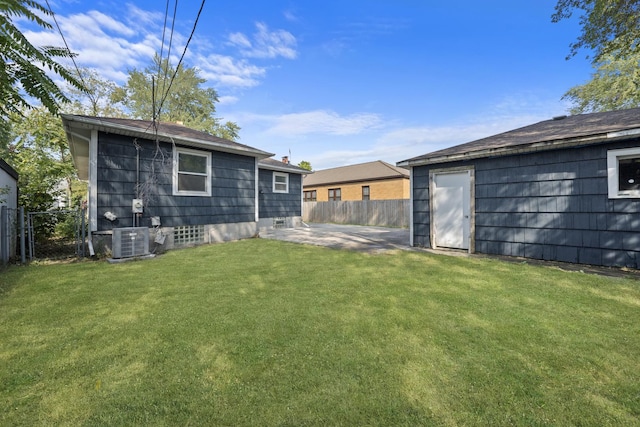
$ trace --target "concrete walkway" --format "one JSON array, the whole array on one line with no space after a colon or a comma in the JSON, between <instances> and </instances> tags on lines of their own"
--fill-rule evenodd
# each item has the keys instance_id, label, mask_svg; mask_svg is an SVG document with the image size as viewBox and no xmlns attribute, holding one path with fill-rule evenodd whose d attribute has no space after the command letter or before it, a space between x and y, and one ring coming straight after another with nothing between
<instances>
[{"instance_id":1,"label":"concrete walkway","mask_svg":"<svg viewBox=\"0 0 640 427\"><path fill-rule=\"evenodd\" d=\"M273 229L260 233L260 238L274 239L292 242L369 252L379 252L397 249L409 250L409 229L364 226L311 223L308 227Z\"/></svg>"}]
</instances>

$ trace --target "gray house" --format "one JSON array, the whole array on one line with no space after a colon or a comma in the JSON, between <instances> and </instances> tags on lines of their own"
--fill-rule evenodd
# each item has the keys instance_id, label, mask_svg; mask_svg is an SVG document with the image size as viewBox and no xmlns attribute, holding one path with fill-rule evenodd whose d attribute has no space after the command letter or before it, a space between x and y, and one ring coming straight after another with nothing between
<instances>
[{"instance_id":1,"label":"gray house","mask_svg":"<svg viewBox=\"0 0 640 427\"><path fill-rule=\"evenodd\" d=\"M640 268L640 108L617 111L559 117L507 132L402 161L396 164L410 169L412 210L411 227L411 245L434 248L446 248L473 252L596 265Z\"/></svg>"},{"instance_id":2,"label":"gray house","mask_svg":"<svg viewBox=\"0 0 640 427\"><path fill-rule=\"evenodd\" d=\"M138 120L70 115L61 115L79 178L89 182L88 211L91 245L97 251L109 249L119 230L148 228L150 244L161 250L179 246L233 240L257 235L259 219L275 214L288 219L287 224L295 224L294 216L300 217L302 192L300 184L302 169L269 159L273 154L252 147L188 128L180 124ZM259 213L261 207L280 207L270 212ZM280 185L280 181L282 177L286 177L286 186ZM277 167L274 162L281 163L283 167Z\"/></svg>"},{"instance_id":3,"label":"gray house","mask_svg":"<svg viewBox=\"0 0 640 427\"><path fill-rule=\"evenodd\" d=\"M289 163L288 157L284 156L281 162L271 158L259 160L259 197L259 222L258 226L260 230L272 227L280 228L284 227L291 228L300 226L302 222L303 193L302 188L303 176L313 173Z\"/></svg>"}]
</instances>

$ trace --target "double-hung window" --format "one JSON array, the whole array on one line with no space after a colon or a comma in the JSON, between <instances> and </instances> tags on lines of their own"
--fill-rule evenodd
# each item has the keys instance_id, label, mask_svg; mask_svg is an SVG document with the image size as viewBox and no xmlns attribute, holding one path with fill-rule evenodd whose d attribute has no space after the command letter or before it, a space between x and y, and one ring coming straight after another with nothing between
<instances>
[{"instance_id":1,"label":"double-hung window","mask_svg":"<svg viewBox=\"0 0 640 427\"><path fill-rule=\"evenodd\" d=\"M273 172L273 193L289 193L289 174L285 173Z\"/></svg>"},{"instance_id":2,"label":"double-hung window","mask_svg":"<svg viewBox=\"0 0 640 427\"><path fill-rule=\"evenodd\" d=\"M609 198L640 198L640 147L634 148L615 150L608 150L607 155L608 183L608 194Z\"/></svg>"},{"instance_id":3,"label":"double-hung window","mask_svg":"<svg viewBox=\"0 0 640 427\"><path fill-rule=\"evenodd\" d=\"M341 201L341 190L340 188L337 188L333 189L329 189L328 192L328 200L331 201Z\"/></svg>"},{"instance_id":4,"label":"double-hung window","mask_svg":"<svg viewBox=\"0 0 640 427\"><path fill-rule=\"evenodd\" d=\"M176 147L174 151L173 174L173 195L199 196L211 196L211 154L207 152Z\"/></svg>"},{"instance_id":5,"label":"double-hung window","mask_svg":"<svg viewBox=\"0 0 640 427\"><path fill-rule=\"evenodd\" d=\"M367 201L365 200L370 200L370 187L368 186L362 186L362 200Z\"/></svg>"}]
</instances>

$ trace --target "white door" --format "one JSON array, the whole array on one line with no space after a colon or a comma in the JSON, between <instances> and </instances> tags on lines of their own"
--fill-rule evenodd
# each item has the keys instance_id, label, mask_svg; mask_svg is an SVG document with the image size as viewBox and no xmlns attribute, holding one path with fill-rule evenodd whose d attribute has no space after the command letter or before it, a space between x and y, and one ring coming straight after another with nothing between
<instances>
[{"instance_id":1,"label":"white door","mask_svg":"<svg viewBox=\"0 0 640 427\"><path fill-rule=\"evenodd\" d=\"M469 171L449 173L438 173L434 174L433 202L434 240L436 247L443 247L461 249L469 249L470 225L470 185L471 179Z\"/></svg>"}]
</instances>

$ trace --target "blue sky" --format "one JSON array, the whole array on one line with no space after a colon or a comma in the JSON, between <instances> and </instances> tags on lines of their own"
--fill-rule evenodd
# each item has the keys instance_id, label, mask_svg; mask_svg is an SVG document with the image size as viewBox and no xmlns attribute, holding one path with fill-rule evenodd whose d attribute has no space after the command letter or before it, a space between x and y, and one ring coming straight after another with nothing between
<instances>
[{"instance_id":1,"label":"blue sky","mask_svg":"<svg viewBox=\"0 0 640 427\"><path fill-rule=\"evenodd\" d=\"M206 2L185 59L186 66L196 66L209 85L220 93L217 115L241 125L241 142L276 154L277 158L290 153L294 164L307 159L316 170L374 160L394 162L564 114L569 106L560 97L571 87L588 81L592 70L585 51L567 62L569 45L579 34L578 20L550 23L556 0L419 1L399 0L330 0L316 1L246 0L242 2ZM83 1L49 0L64 35L80 66L94 68L104 77L124 84L129 69L147 67L155 53L160 51L166 2L150 1ZM200 2L178 2L172 52L174 63L181 54L196 17ZM58 32L33 29L24 23L25 34L37 45L63 45ZM169 1L170 23L175 1Z\"/></svg>"}]
</instances>

